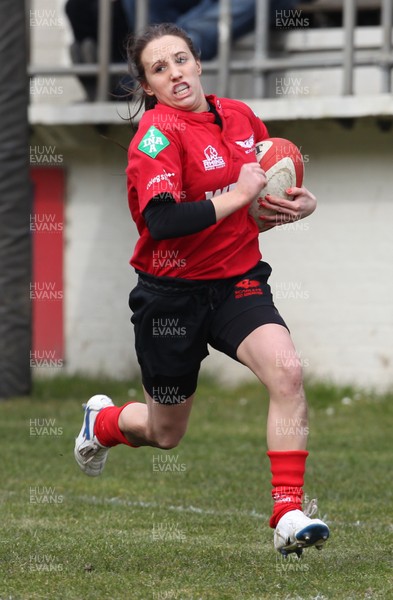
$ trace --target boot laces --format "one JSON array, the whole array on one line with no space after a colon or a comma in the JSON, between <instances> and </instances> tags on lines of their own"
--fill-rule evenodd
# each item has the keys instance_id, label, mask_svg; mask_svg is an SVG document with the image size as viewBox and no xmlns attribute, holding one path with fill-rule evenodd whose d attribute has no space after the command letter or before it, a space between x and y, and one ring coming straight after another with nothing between
<instances>
[{"instance_id":1,"label":"boot laces","mask_svg":"<svg viewBox=\"0 0 393 600\"><path fill-rule=\"evenodd\" d=\"M305 515L309 518L313 517L318 511L317 500L318 499L312 499L306 504L305 505L303 511ZM305 498L306 502L308 501Z\"/></svg>"}]
</instances>

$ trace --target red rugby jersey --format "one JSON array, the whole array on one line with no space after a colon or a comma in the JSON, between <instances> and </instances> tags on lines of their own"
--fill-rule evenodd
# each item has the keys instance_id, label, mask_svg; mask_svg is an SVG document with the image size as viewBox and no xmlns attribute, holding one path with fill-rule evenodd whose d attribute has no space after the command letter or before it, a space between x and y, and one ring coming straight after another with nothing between
<instances>
[{"instance_id":1,"label":"red rugby jersey","mask_svg":"<svg viewBox=\"0 0 393 600\"><path fill-rule=\"evenodd\" d=\"M255 143L269 137L266 127L247 105L239 101L206 96L210 103L214 103L223 123L223 130L214 122L215 118L212 112L198 113L180 110L161 104L144 113L137 132L130 144L128 156L127 177L129 206L140 235L130 262L135 269L157 276L176 277L188 279L210 279L227 278L241 274L256 264L261 257L258 241L258 229L246 206L200 232L182 237L156 241L151 237L142 214L151 198L160 193L168 192L179 202L198 201L211 198L230 190L237 182L241 167L245 163L255 161Z\"/></svg>"}]
</instances>

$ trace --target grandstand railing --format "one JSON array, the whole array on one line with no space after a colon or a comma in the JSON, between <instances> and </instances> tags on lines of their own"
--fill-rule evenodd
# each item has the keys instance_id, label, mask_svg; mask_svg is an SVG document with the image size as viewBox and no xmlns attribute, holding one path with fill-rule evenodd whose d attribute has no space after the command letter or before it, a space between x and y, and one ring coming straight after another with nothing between
<instances>
[{"instance_id":1,"label":"grandstand railing","mask_svg":"<svg viewBox=\"0 0 393 600\"><path fill-rule=\"evenodd\" d=\"M270 47L269 8L267 0L256 0L256 20L253 55L251 60L232 59L230 31L231 27L230 0L220 0L219 38L217 60L204 62L204 72L217 75L217 94L223 96L227 95L231 75L235 73L252 73L254 77L254 98L265 98L267 93L266 81L269 73L289 71L296 69L316 69L328 67L342 67L342 79L341 94L349 96L354 94L353 82L355 66L374 66L380 69L382 75L380 93L391 93L391 75L393 66L392 35L393 0L381 0L373 5L379 4L381 12L382 43L378 51L356 50L354 40L356 13L359 7L357 0L344 0L332 4L342 5L343 19L343 47L341 52L318 54L304 54L271 56ZM42 66L30 63L28 70L30 77L44 76L97 75L97 102L104 102L108 100L111 74L125 74L128 67L124 64L111 64L110 59L111 33L111 0L99 0L98 64L72 64L68 66L54 65ZM148 0L136 0L136 31L142 30L147 22ZM307 17L306 5L300 5L304 16ZM310 4L310 11L315 10L314 4Z\"/></svg>"}]
</instances>

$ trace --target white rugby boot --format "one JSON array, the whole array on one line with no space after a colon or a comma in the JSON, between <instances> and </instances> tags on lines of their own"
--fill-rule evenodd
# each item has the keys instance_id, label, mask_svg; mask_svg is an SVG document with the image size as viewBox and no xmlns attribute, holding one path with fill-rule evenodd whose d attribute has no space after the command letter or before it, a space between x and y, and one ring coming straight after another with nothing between
<instances>
[{"instance_id":1,"label":"white rugby boot","mask_svg":"<svg viewBox=\"0 0 393 600\"><path fill-rule=\"evenodd\" d=\"M299 558L305 548L313 546L320 551L329 536L329 528L321 519L312 519L300 510L294 510L286 513L282 516L277 525L274 534L274 545L276 550L281 553L284 557L293 552L295 552Z\"/></svg>"},{"instance_id":2,"label":"white rugby boot","mask_svg":"<svg viewBox=\"0 0 393 600\"><path fill-rule=\"evenodd\" d=\"M87 403L83 405L85 411L83 423L81 430L75 441L74 456L79 466L85 474L92 477L99 476L103 470L108 456L109 448L102 446L94 434L94 426L96 418L101 409L114 405L111 399L104 395L95 395L89 399Z\"/></svg>"}]
</instances>

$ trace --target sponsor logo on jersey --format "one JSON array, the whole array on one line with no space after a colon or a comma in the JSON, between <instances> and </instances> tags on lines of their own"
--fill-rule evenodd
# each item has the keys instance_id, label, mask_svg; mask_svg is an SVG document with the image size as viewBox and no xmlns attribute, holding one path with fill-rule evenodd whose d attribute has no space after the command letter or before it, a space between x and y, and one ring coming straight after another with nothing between
<instances>
[{"instance_id":1,"label":"sponsor logo on jersey","mask_svg":"<svg viewBox=\"0 0 393 600\"><path fill-rule=\"evenodd\" d=\"M240 140L235 142L236 144L244 149L245 149L245 153L247 154L251 153L254 150L255 146L255 142L254 135L253 133L250 137L245 140Z\"/></svg>"},{"instance_id":2,"label":"sponsor logo on jersey","mask_svg":"<svg viewBox=\"0 0 393 600\"><path fill-rule=\"evenodd\" d=\"M151 126L139 144L138 149L143 152L147 155L154 159L156 158L158 154L168 146L170 142L165 135L154 126Z\"/></svg>"},{"instance_id":3,"label":"sponsor logo on jersey","mask_svg":"<svg viewBox=\"0 0 393 600\"><path fill-rule=\"evenodd\" d=\"M205 170L206 171L212 170L225 167L226 163L222 157L218 155L218 151L212 146L210 145L204 149L204 153L206 158L203 162Z\"/></svg>"},{"instance_id":4,"label":"sponsor logo on jersey","mask_svg":"<svg viewBox=\"0 0 393 600\"><path fill-rule=\"evenodd\" d=\"M236 187L237 183L235 183L237 182L233 183L223 187L224 188L219 188L213 191L206 191L205 194L205 198L206 200L210 200L225 193L230 191Z\"/></svg>"},{"instance_id":5,"label":"sponsor logo on jersey","mask_svg":"<svg viewBox=\"0 0 393 600\"><path fill-rule=\"evenodd\" d=\"M164 172L150 179L150 180L147 185L146 189L149 190L152 185L158 184L163 181L167 182L169 186L173 186L172 181L171 183L170 178L175 176L175 173L167 173L164 169Z\"/></svg>"},{"instance_id":6,"label":"sponsor logo on jersey","mask_svg":"<svg viewBox=\"0 0 393 600\"><path fill-rule=\"evenodd\" d=\"M235 295L235 299L238 299L253 295L263 295L263 292L260 286L260 282L258 280L244 279L235 285L235 289L234 293Z\"/></svg>"}]
</instances>

